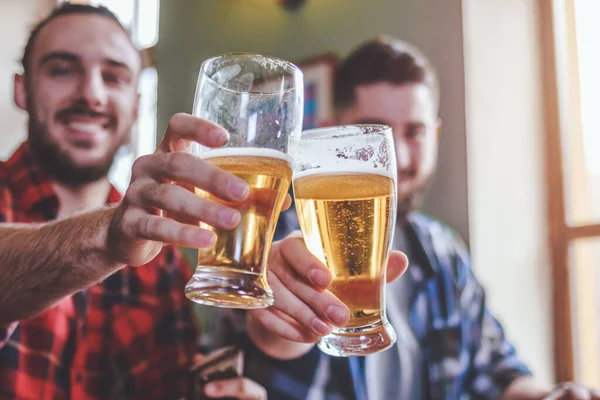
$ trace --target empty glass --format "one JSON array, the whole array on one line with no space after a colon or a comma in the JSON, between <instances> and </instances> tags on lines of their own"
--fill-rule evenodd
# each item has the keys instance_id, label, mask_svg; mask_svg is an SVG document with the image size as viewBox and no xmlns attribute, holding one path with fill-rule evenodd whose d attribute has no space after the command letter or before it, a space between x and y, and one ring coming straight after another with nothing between
<instances>
[{"instance_id":1,"label":"empty glass","mask_svg":"<svg viewBox=\"0 0 600 400\"><path fill-rule=\"evenodd\" d=\"M251 186L247 200L239 203L226 202L200 189L195 190L198 195L238 209L242 217L239 226L232 230L218 229L203 223L199 226L217 233L217 241L213 248L199 250L196 271L186 287L186 296L197 303L233 308L263 308L273 304L273 294L267 282L267 260L276 224L292 178L292 161L288 153L288 136L301 131L303 107L303 77L300 69L286 61L256 54L237 53L218 56L204 62L199 75L193 111L194 115L214 122L225 128L230 134L230 141L223 148L213 149L195 145L191 151L212 164L232 173L245 180Z\"/></svg>"}]
</instances>

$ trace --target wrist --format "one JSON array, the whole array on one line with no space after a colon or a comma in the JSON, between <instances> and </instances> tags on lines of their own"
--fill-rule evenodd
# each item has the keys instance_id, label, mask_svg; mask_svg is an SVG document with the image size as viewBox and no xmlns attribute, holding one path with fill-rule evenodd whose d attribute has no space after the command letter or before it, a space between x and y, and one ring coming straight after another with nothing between
<instances>
[{"instance_id":1,"label":"wrist","mask_svg":"<svg viewBox=\"0 0 600 400\"><path fill-rule=\"evenodd\" d=\"M77 244L77 251L66 252L74 258L70 262L73 266L80 265L94 265L98 267L102 266L110 273L115 270L124 266L124 263L120 262L115 247L111 243L109 230L116 211L116 207L110 207L74 216L70 218L41 226L39 234L43 237L61 237L65 243Z\"/></svg>"},{"instance_id":2,"label":"wrist","mask_svg":"<svg viewBox=\"0 0 600 400\"><path fill-rule=\"evenodd\" d=\"M116 206L114 207L109 207L98 211L98 225L99 223L98 235L94 241L94 246L97 246L100 253L107 264L111 264L120 267L127 266L126 257L121 250L122 241L118 237L113 226L118 209Z\"/></svg>"},{"instance_id":3,"label":"wrist","mask_svg":"<svg viewBox=\"0 0 600 400\"><path fill-rule=\"evenodd\" d=\"M314 345L313 343L306 343L294 342L283 338L273 333L266 329L251 316L251 314L247 314L246 325L249 338L259 350L269 357L280 360L289 360L296 359L304 355L310 351Z\"/></svg>"}]
</instances>

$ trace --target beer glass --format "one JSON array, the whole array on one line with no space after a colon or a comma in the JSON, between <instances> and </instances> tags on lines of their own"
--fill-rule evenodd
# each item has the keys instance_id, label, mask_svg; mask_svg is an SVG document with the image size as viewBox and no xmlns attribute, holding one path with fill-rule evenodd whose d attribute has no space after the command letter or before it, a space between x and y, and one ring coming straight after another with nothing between
<instances>
[{"instance_id":1,"label":"beer glass","mask_svg":"<svg viewBox=\"0 0 600 400\"><path fill-rule=\"evenodd\" d=\"M292 163L287 151L289 135L301 131L303 108L303 75L297 67L286 61L256 54L234 53L211 58L202 64L197 84L193 114L221 125L230 133L230 139L223 148L211 149L195 144L191 151L208 162L244 179L251 186L247 200L237 203L226 202L200 189L195 189L196 194L237 209L241 214L241 223L233 230L218 229L203 222L200 227L215 232L217 239L213 248L199 250L196 270L185 291L187 297L198 303L222 307L250 309L267 307L273 304L273 294L267 282L267 260L278 218L292 179Z\"/></svg>"},{"instance_id":2,"label":"beer glass","mask_svg":"<svg viewBox=\"0 0 600 400\"><path fill-rule=\"evenodd\" d=\"M385 305L386 268L394 230L397 206L396 201L397 178L395 154L391 128L380 125L358 125L309 130L290 138L290 154L294 160L293 188L296 207L301 229L308 249L327 266L334 278L329 290L350 308L350 322L318 340L318 347L327 354L338 356L351 356L371 354L388 348L396 341L396 334L386 318Z\"/></svg>"}]
</instances>

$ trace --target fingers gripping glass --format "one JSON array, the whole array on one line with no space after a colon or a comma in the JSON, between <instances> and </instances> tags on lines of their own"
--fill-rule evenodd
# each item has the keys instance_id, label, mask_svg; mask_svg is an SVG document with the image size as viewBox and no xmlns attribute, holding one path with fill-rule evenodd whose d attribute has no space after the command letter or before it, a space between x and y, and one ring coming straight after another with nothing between
<instances>
[{"instance_id":1,"label":"fingers gripping glass","mask_svg":"<svg viewBox=\"0 0 600 400\"><path fill-rule=\"evenodd\" d=\"M223 148L211 149L196 144L191 151L207 161L245 180L251 186L247 200L239 203L226 202L201 189L195 189L197 195L237 209L241 214L241 223L233 230L218 229L200 222L200 227L216 232L217 240L213 248L199 250L196 272L186 287L186 296L197 303L232 308L263 308L273 304L273 294L267 282L267 260L277 221L292 178L291 159L287 154L288 137L302 128L303 96L303 80L301 71L290 62L254 54L239 53L218 56L204 62L199 75L193 111L195 116L217 123L229 132L231 138Z\"/></svg>"},{"instance_id":2,"label":"fingers gripping glass","mask_svg":"<svg viewBox=\"0 0 600 400\"><path fill-rule=\"evenodd\" d=\"M396 217L396 195L397 177L395 155L391 129L380 125L359 125L310 130L290 139L290 153L294 160L293 189L300 226L308 249L328 267L333 277L330 291L350 308L350 321L343 327L334 329L331 334L320 339L318 343L319 348L326 353L337 356L365 355L386 349L396 341L396 334L387 320L385 310L385 293L386 269Z\"/></svg>"}]
</instances>

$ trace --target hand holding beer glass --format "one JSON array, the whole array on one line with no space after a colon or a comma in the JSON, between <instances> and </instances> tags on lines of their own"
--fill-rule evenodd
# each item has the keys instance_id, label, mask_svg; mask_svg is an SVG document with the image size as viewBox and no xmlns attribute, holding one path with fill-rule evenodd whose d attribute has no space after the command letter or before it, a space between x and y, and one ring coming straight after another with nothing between
<instances>
[{"instance_id":1,"label":"hand holding beer glass","mask_svg":"<svg viewBox=\"0 0 600 400\"><path fill-rule=\"evenodd\" d=\"M385 295L386 269L396 217L396 194L397 178L395 154L391 128L379 125L359 125L309 130L290 138L290 153L294 160L293 190L301 229L308 249L329 268L333 278L329 290L350 308L350 320L345 326L333 329L332 333L319 339L318 346L325 353L336 356L366 355L389 348L396 341L396 334L387 320L385 310Z\"/></svg>"},{"instance_id":2,"label":"hand holding beer glass","mask_svg":"<svg viewBox=\"0 0 600 400\"><path fill-rule=\"evenodd\" d=\"M245 201L238 203L226 202L201 189L195 189L197 195L237 209L241 215L241 223L232 230L218 229L201 222L200 227L215 232L217 239L213 248L199 250L197 268L186 288L186 296L195 302L215 306L250 309L267 307L273 304L273 294L267 282L267 260L276 224L292 178L291 159L287 154L288 136L301 131L303 106L303 80L301 71L291 63L279 59L246 53L235 53L214 57L204 62L200 70L193 111L195 116L217 123L229 132L230 140L221 148L213 149L194 144L191 151L208 162L245 180L250 185L250 193Z\"/></svg>"}]
</instances>

